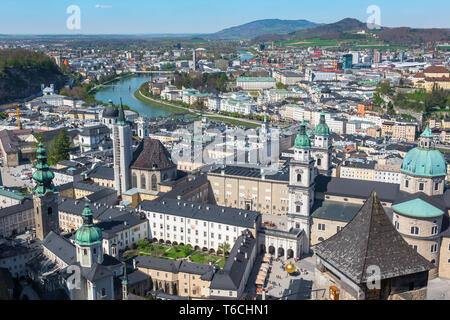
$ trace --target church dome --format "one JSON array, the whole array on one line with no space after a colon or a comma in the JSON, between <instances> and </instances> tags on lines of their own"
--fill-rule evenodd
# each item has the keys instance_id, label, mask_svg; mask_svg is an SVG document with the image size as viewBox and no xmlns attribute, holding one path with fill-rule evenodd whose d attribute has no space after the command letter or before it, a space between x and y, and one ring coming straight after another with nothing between
<instances>
[{"instance_id":1,"label":"church dome","mask_svg":"<svg viewBox=\"0 0 450 320\"><path fill-rule=\"evenodd\" d=\"M420 139L419 146L409 151L402 162L401 171L403 173L415 176L433 177L442 176L446 176L447 172L446 160L441 152L433 147L433 141L432 143L433 135L428 126L427 126Z\"/></svg>"},{"instance_id":2,"label":"church dome","mask_svg":"<svg viewBox=\"0 0 450 320\"><path fill-rule=\"evenodd\" d=\"M329 128L325 121L325 113L322 111L320 115L320 123L316 126L315 131L315 135L320 136L325 136L329 135Z\"/></svg>"},{"instance_id":3,"label":"church dome","mask_svg":"<svg viewBox=\"0 0 450 320\"><path fill-rule=\"evenodd\" d=\"M300 131L297 136L295 140L294 146L295 148L304 149L309 149L311 145L310 140L310 139L306 133L306 125L303 121L300 127Z\"/></svg>"},{"instance_id":4,"label":"church dome","mask_svg":"<svg viewBox=\"0 0 450 320\"><path fill-rule=\"evenodd\" d=\"M75 240L76 244L83 246L90 246L96 244L101 243L103 239L102 237L102 233L101 229L93 225L92 211L91 210L88 203L86 203L85 207L82 213L83 220L83 224L77 231L75 235Z\"/></svg>"}]
</instances>

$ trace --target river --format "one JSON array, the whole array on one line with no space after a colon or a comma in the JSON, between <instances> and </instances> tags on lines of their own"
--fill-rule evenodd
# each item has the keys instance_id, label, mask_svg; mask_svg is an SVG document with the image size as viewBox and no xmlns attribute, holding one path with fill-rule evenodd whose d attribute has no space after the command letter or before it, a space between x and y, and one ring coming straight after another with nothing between
<instances>
[{"instance_id":1,"label":"river","mask_svg":"<svg viewBox=\"0 0 450 320\"><path fill-rule=\"evenodd\" d=\"M111 83L110 86L104 88L95 94L95 98L100 101L107 103L111 99L115 105L120 103L120 97L122 96L123 104L128 105L132 109L136 111L141 115L146 116L150 118L154 118L158 116L167 116L173 113L157 106L153 105L149 101L149 104L141 102L134 97L134 93L144 82L149 81L149 76L143 75L137 75Z\"/></svg>"}]
</instances>

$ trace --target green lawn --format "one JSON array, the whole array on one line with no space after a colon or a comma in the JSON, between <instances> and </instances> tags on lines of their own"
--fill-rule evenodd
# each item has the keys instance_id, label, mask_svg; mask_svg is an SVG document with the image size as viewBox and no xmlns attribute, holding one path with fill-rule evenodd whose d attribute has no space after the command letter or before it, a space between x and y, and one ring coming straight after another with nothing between
<instances>
[{"instance_id":1,"label":"green lawn","mask_svg":"<svg viewBox=\"0 0 450 320\"><path fill-rule=\"evenodd\" d=\"M221 269L222 268L223 268L225 264L225 259L224 261L223 257L213 255L202 253L195 253L189 257L190 261L197 263L204 264L209 264L209 262L213 262L211 263L213 264L217 263Z\"/></svg>"},{"instance_id":2,"label":"green lawn","mask_svg":"<svg viewBox=\"0 0 450 320\"><path fill-rule=\"evenodd\" d=\"M163 244L155 243L150 243L147 239L138 241L136 250L129 250L124 253L124 257L130 258L136 255L161 258L164 259L180 259L189 258L189 260L196 263L205 264L209 264L209 262L215 264L217 263L219 267L223 268L226 260L221 256L213 255L199 251L193 250L191 246L187 245L180 245L172 246Z\"/></svg>"},{"instance_id":3,"label":"green lawn","mask_svg":"<svg viewBox=\"0 0 450 320\"><path fill-rule=\"evenodd\" d=\"M175 246L166 251L163 255L170 258L174 259L178 259L185 258L192 254L193 253L193 249L189 246L184 246L178 245L176 246Z\"/></svg>"}]
</instances>

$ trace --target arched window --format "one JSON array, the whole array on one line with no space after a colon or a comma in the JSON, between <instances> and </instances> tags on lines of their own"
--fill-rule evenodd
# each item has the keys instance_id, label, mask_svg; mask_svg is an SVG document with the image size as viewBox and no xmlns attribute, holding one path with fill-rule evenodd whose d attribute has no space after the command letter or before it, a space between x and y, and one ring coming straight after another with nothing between
<instances>
[{"instance_id":1,"label":"arched window","mask_svg":"<svg viewBox=\"0 0 450 320\"><path fill-rule=\"evenodd\" d=\"M153 174L151 178L151 184L152 190L157 190L157 179L155 174Z\"/></svg>"},{"instance_id":2,"label":"arched window","mask_svg":"<svg viewBox=\"0 0 450 320\"><path fill-rule=\"evenodd\" d=\"M317 159L317 165L320 166L321 164L321 159L319 159L321 158Z\"/></svg>"},{"instance_id":3,"label":"arched window","mask_svg":"<svg viewBox=\"0 0 450 320\"><path fill-rule=\"evenodd\" d=\"M144 174L141 174L141 187L142 189L146 189L146 179Z\"/></svg>"},{"instance_id":4,"label":"arched window","mask_svg":"<svg viewBox=\"0 0 450 320\"><path fill-rule=\"evenodd\" d=\"M133 188L137 188L137 177L136 173L133 172L132 175L132 186Z\"/></svg>"},{"instance_id":5,"label":"arched window","mask_svg":"<svg viewBox=\"0 0 450 320\"><path fill-rule=\"evenodd\" d=\"M297 174L297 182L301 182L302 177L301 174Z\"/></svg>"}]
</instances>

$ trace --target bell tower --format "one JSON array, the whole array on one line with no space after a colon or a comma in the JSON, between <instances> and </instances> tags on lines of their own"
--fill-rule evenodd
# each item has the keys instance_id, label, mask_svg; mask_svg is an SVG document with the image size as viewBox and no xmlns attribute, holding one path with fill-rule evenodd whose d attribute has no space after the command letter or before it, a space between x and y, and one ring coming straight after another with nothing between
<instances>
[{"instance_id":1,"label":"bell tower","mask_svg":"<svg viewBox=\"0 0 450 320\"><path fill-rule=\"evenodd\" d=\"M308 254L309 250L310 231L311 221L310 215L314 200L315 174L314 161L311 156L311 145L310 140L306 132L306 125L303 121L295 141L294 148L294 159L291 160L290 165L289 198L288 224L289 228L292 228L304 230L305 236L303 246L303 252Z\"/></svg>"},{"instance_id":2,"label":"bell tower","mask_svg":"<svg viewBox=\"0 0 450 320\"><path fill-rule=\"evenodd\" d=\"M35 187L32 189L34 210L34 214L36 233L37 238L42 241L51 230L59 235L59 222L58 203L57 198L58 192L52 182L55 174L50 169L47 160L46 151L42 143L40 143L37 152L37 159L36 170L33 174L32 177L36 183Z\"/></svg>"},{"instance_id":3,"label":"bell tower","mask_svg":"<svg viewBox=\"0 0 450 320\"><path fill-rule=\"evenodd\" d=\"M132 152L131 129L125 119L123 105L121 99L117 123L113 127L113 150L114 168L115 188L118 192L121 195L130 188L130 166L132 159Z\"/></svg>"},{"instance_id":4,"label":"bell tower","mask_svg":"<svg viewBox=\"0 0 450 320\"><path fill-rule=\"evenodd\" d=\"M312 155L315 160L315 166L320 174L328 176L331 176L331 160L332 148L330 142L330 136L329 128L325 120L325 113L322 111L320 114L320 122L316 127L314 133L314 146L312 149Z\"/></svg>"}]
</instances>

